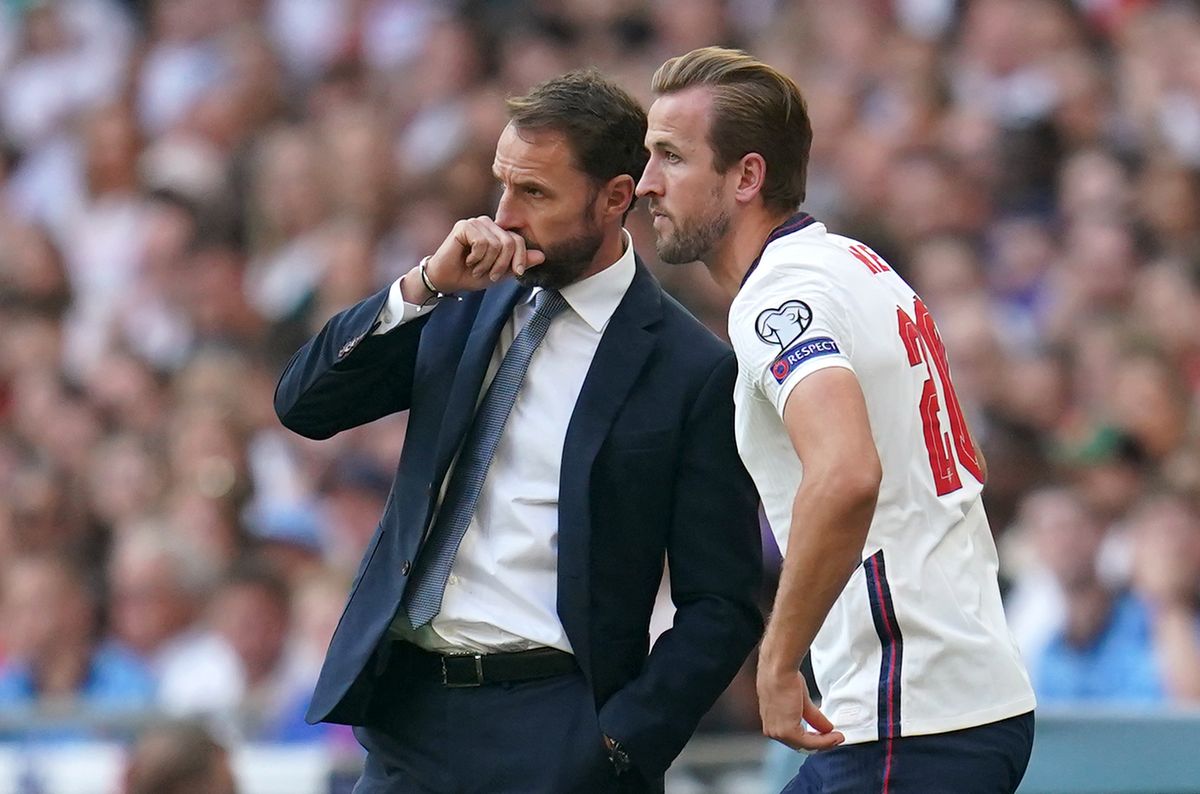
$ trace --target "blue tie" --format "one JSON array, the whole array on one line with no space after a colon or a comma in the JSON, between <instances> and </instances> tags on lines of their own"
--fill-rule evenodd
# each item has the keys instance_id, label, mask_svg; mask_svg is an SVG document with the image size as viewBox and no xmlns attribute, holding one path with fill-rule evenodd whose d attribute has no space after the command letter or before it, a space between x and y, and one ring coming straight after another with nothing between
<instances>
[{"instance_id":1,"label":"blue tie","mask_svg":"<svg viewBox=\"0 0 1200 794\"><path fill-rule=\"evenodd\" d=\"M544 338L551 321L568 304L558 291L543 289L535 297L535 311L529 322L519 333L506 353L475 415L450 478L440 510L422 550L405 593L404 604L410 624L415 629L427 624L439 611L452 564L475 510L478 498L499 441L535 350Z\"/></svg>"}]
</instances>

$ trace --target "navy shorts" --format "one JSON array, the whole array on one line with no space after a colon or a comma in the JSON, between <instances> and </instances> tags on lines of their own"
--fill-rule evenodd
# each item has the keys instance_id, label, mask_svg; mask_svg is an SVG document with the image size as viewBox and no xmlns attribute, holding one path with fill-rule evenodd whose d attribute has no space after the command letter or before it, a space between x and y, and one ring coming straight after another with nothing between
<instances>
[{"instance_id":1,"label":"navy shorts","mask_svg":"<svg viewBox=\"0 0 1200 794\"><path fill-rule=\"evenodd\" d=\"M897 738L843 746L811 755L781 794L1012 794L1021 782L1030 758L1034 732L1034 716L1030 713L977 727L944 733Z\"/></svg>"}]
</instances>

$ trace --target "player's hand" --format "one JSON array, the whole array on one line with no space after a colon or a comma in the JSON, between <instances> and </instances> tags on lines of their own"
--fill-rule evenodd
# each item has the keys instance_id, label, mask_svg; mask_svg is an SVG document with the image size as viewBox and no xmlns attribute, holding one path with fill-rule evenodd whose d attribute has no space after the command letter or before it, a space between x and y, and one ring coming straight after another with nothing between
<instances>
[{"instance_id":1,"label":"player's hand","mask_svg":"<svg viewBox=\"0 0 1200 794\"><path fill-rule=\"evenodd\" d=\"M441 291L447 293L483 289L511 274L521 275L527 268L544 263L544 256L541 251L527 250L524 239L517 233L503 229L488 216L481 216L458 221L429 261L426 272L431 282Z\"/></svg>"},{"instance_id":2,"label":"player's hand","mask_svg":"<svg viewBox=\"0 0 1200 794\"><path fill-rule=\"evenodd\" d=\"M760 664L757 676L757 690L764 735L798 750L811 752L830 749L844 743L845 737L811 701L805 677L797 670L776 671ZM806 721L811 730L804 725Z\"/></svg>"}]
</instances>

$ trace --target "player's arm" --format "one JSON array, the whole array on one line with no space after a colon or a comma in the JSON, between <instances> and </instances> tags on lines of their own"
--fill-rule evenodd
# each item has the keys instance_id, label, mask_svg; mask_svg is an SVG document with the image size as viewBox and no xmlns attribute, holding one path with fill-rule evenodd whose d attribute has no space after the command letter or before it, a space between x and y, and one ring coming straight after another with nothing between
<instances>
[{"instance_id":1,"label":"player's arm","mask_svg":"<svg viewBox=\"0 0 1200 794\"><path fill-rule=\"evenodd\" d=\"M854 372L840 367L827 367L808 375L794 387L785 404L784 421L793 445L803 465L803 480L795 497L787 551L773 610L761 648L757 683L764 734L800 750L829 749L845 739L808 699L806 683L797 668L838 596L859 563L875 507L881 476L881 467L872 436L864 397ZM800 719L806 720L817 732L806 730Z\"/></svg>"}]
</instances>

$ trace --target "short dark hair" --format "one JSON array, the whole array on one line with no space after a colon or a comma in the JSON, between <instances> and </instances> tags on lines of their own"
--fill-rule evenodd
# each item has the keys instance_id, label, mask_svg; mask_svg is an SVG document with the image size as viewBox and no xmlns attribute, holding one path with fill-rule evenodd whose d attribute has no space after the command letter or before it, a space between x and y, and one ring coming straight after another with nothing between
<instances>
[{"instance_id":1,"label":"short dark hair","mask_svg":"<svg viewBox=\"0 0 1200 794\"><path fill-rule=\"evenodd\" d=\"M285 614L288 610L291 599L291 591L287 582L279 568L266 558L258 556L249 556L236 561L227 572L221 583L221 589L252 588L267 595Z\"/></svg>"},{"instance_id":2,"label":"short dark hair","mask_svg":"<svg viewBox=\"0 0 1200 794\"><path fill-rule=\"evenodd\" d=\"M599 183L604 183L617 176L627 173L637 183L649 158L644 143L647 130L647 119L644 109L630 94L593 68L573 71L539 84L524 96L509 98L506 103L511 123L518 129L545 129L560 132L565 136L580 170Z\"/></svg>"},{"instance_id":3,"label":"short dark hair","mask_svg":"<svg viewBox=\"0 0 1200 794\"><path fill-rule=\"evenodd\" d=\"M180 721L152 725L141 734L130 753L126 773L128 794L172 794L176 792L195 791L197 786L208 786L218 764L228 764L225 748L215 740L209 731L198 722Z\"/></svg>"},{"instance_id":4,"label":"short dark hair","mask_svg":"<svg viewBox=\"0 0 1200 794\"><path fill-rule=\"evenodd\" d=\"M813 134L804 99L796 83L778 70L742 51L717 47L704 47L668 60L656 72L652 80L652 90L658 94L671 94L696 86L705 86L712 90L713 106L708 141L714 153L714 166L721 174L748 153L754 152L762 155L767 167L762 196L767 207L783 211L795 210L805 199L807 171Z\"/></svg>"}]
</instances>

